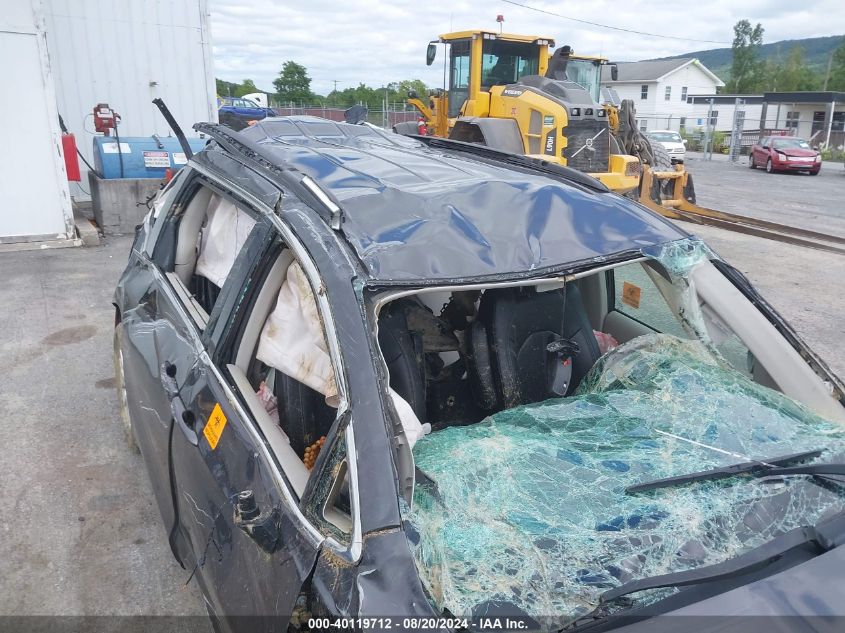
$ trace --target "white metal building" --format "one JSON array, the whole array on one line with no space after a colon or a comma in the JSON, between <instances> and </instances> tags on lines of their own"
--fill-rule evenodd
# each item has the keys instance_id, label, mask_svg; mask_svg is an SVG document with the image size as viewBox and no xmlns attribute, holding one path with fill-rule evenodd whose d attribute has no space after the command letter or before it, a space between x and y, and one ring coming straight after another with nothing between
<instances>
[{"instance_id":1,"label":"white metal building","mask_svg":"<svg viewBox=\"0 0 845 633\"><path fill-rule=\"evenodd\" d=\"M710 117L711 129L723 132L732 131L735 112L739 108L744 114L744 120L743 129L748 130L759 129L761 116L763 99L762 95L712 94L690 95L688 99L692 112L687 116L685 128L687 132L695 132L702 131L707 128L707 118Z\"/></svg>"},{"instance_id":2,"label":"white metal building","mask_svg":"<svg viewBox=\"0 0 845 633\"><path fill-rule=\"evenodd\" d=\"M692 109L687 100L689 95L715 93L717 87L725 86L722 81L695 58L682 58L663 60L618 63L618 76L616 80L611 79L609 67L602 68L602 85L616 90L621 99L633 99L640 130L647 131L661 129L680 130L692 115Z\"/></svg>"},{"instance_id":3,"label":"white metal building","mask_svg":"<svg viewBox=\"0 0 845 633\"><path fill-rule=\"evenodd\" d=\"M14 97L6 93L0 101L0 132L6 151L0 152L0 243L49 240L69 240L73 235L73 217L62 153L53 78L48 58L47 44L37 0L24 0L15 2L4 2L0 15L0 80L4 86L14 86Z\"/></svg>"},{"instance_id":4,"label":"white metal building","mask_svg":"<svg viewBox=\"0 0 845 633\"><path fill-rule=\"evenodd\" d=\"M195 121L217 121L217 113L207 0L4 0L0 20L0 75L6 85L14 85L17 99L0 99L0 134L27 153L25 159L13 151L0 158L0 199L5 208L0 208L0 241L28 240L68 231L72 218L69 195L76 199L88 199L87 170L82 162L82 186L73 183L68 187L62 159L56 165L57 148L61 148L57 115L61 115L83 155L92 163L93 109L99 103L107 103L121 115L120 137L170 135L169 127L151 101L161 96L188 136ZM33 187L21 188L21 182L39 183Z\"/></svg>"},{"instance_id":5,"label":"white metal building","mask_svg":"<svg viewBox=\"0 0 845 633\"><path fill-rule=\"evenodd\" d=\"M741 109L744 113L743 130L781 131L809 140L815 145L823 145L841 149L845 143L845 93L839 92L771 92L760 95L727 95L721 94L691 95L688 99L693 109L693 115L687 118L686 131L704 130L709 112L712 129L725 132L731 131L735 109Z\"/></svg>"}]
</instances>

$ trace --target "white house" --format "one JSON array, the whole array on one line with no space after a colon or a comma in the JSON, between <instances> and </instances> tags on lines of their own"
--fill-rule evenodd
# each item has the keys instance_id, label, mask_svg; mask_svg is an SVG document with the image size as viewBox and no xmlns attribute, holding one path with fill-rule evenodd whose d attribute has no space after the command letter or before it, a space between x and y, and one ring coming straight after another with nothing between
<instances>
[{"instance_id":1,"label":"white house","mask_svg":"<svg viewBox=\"0 0 845 633\"><path fill-rule=\"evenodd\" d=\"M693 114L692 104L688 103L688 96L698 94L714 94L717 88L724 86L723 82L695 58L682 58L662 60L618 63L618 77L612 81L610 69L607 65L602 70L602 86L615 89L621 99L634 100L639 128L644 131L663 129L677 130L687 125L687 121Z\"/></svg>"}]
</instances>

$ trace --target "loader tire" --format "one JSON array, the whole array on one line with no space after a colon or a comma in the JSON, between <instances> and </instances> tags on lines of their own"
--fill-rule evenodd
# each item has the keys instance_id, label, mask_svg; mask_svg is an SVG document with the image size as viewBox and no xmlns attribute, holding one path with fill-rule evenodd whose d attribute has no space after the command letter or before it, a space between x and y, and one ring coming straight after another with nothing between
<instances>
[{"instance_id":1,"label":"loader tire","mask_svg":"<svg viewBox=\"0 0 845 633\"><path fill-rule=\"evenodd\" d=\"M654 158L654 162L651 166L654 171L676 171L672 163L670 154L662 144L648 140L651 148L651 152Z\"/></svg>"},{"instance_id":2,"label":"loader tire","mask_svg":"<svg viewBox=\"0 0 845 633\"><path fill-rule=\"evenodd\" d=\"M643 142L648 143L653 157L651 167L653 171L662 172L674 172L675 168L672 164L671 157L665 147L661 144L657 142L652 142L648 137L644 137ZM672 180L656 180L652 187L653 195L656 197L659 191L660 199L672 199L674 188L674 184ZM660 203L659 199L654 202Z\"/></svg>"}]
</instances>

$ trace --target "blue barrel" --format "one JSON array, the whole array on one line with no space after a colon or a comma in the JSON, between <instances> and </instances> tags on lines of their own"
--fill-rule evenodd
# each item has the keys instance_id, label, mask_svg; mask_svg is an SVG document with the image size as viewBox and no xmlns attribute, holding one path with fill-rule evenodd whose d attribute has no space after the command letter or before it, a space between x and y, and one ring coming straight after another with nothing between
<instances>
[{"instance_id":1,"label":"blue barrel","mask_svg":"<svg viewBox=\"0 0 845 633\"><path fill-rule=\"evenodd\" d=\"M175 137L120 137L120 154L116 139L112 136L98 136L93 138L94 166L105 179L121 179L121 156L123 163L123 177L132 179L151 178L163 179L167 168L175 171L186 164L186 158L179 142ZM189 138L188 141L191 148L195 153L204 148L208 139Z\"/></svg>"}]
</instances>

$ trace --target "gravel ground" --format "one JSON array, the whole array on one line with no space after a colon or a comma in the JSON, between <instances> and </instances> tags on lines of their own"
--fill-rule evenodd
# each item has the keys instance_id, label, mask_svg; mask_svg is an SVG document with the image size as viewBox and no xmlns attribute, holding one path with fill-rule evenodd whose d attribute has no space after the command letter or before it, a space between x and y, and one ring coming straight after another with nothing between
<instances>
[{"instance_id":1,"label":"gravel ground","mask_svg":"<svg viewBox=\"0 0 845 633\"><path fill-rule=\"evenodd\" d=\"M680 223L683 228L705 239L716 252L747 275L769 301L841 378L845 379L845 256L780 243L709 227ZM814 177L802 174L768 174L763 170L750 170L745 156L733 165L723 156L714 156L714 161L704 161L691 153L686 166L693 175L699 204L711 208L755 217L845 237L845 206L841 203L845 192L845 169L841 163L824 163L820 174Z\"/></svg>"},{"instance_id":2,"label":"gravel ground","mask_svg":"<svg viewBox=\"0 0 845 633\"><path fill-rule=\"evenodd\" d=\"M101 247L0 253L5 282L0 288L0 364L4 369L4 383L0 400L0 478L0 575L7 591L0 592L0 614L142 614L177 615L205 613L196 583L185 584L191 571L182 570L172 559L142 459L127 448L117 414L111 353L113 315L111 293L126 260L130 238L111 238ZM746 274L840 376L845 377L845 258L710 228L685 225ZM703 205L845 235L845 208L840 204L845 183L842 165L825 165L819 177L768 174L725 162L721 156L708 163L691 156L688 162Z\"/></svg>"}]
</instances>

